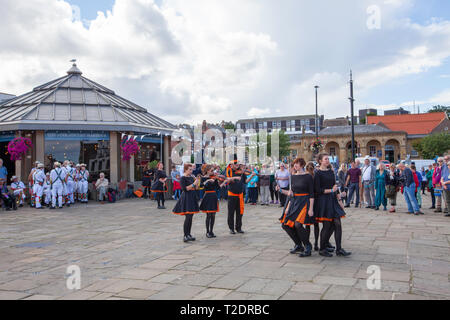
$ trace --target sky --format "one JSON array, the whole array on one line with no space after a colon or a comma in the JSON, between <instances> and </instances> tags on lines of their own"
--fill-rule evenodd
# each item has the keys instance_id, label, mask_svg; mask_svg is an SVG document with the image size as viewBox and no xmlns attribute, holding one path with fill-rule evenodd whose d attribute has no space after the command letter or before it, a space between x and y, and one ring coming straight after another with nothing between
<instances>
[{"instance_id":1,"label":"sky","mask_svg":"<svg viewBox=\"0 0 450 320\"><path fill-rule=\"evenodd\" d=\"M0 8L6 13L0 21L0 92L20 95L39 85L64 75L71 65L69 61L75 58L84 76L110 88L120 95L146 108L151 112L175 124L188 123L231 121L246 118L313 114L315 110L314 86L319 85L318 97L319 113L329 118L349 116L349 71L353 72L355 91L355 110L376 107L381 115L384 110L401 107L414 112L413 105L422 112L437 104L450 105L450 0L348 0L344 1L270 0L51 0L0 0Z\"/></svg>"}]
</instances>

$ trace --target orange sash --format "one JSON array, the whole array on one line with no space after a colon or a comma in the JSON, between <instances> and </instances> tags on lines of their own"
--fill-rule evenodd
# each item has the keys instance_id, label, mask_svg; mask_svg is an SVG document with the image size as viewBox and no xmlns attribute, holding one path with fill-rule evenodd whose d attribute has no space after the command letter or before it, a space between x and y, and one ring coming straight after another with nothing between
<instances>
[{"instance_id":1,"label":"orange sash","mask_svg":"<svg viewBox=\"0 0 450 320\"><path fill-rule=\"evenodd\" d=\"M239 197L240 203L240 212L242 216L244 213L244 200L243 193L237 194L231 193L233 192L228 191L228 196L230 196Z\"/></svg>"}]
</instances>

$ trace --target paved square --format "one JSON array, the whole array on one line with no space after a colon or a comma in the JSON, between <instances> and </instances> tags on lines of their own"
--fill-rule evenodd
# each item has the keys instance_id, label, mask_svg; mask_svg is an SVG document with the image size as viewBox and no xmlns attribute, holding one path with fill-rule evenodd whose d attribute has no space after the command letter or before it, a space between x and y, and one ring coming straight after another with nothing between
<instances>
[{"instance_id":1,"label":"paved square","mask_svg":"<svg viewBox=\"0 0 450 320\"><path fill-rule=\"evenodd\" d=\"M312 257L303 259L289 253L292 243L279 224L280 209L275 206L267 207L247 205L243 223L244 235L229 235L226 221L226 202L219 203L222 210L217 216L215 230L217 238L208 240L205 235L205 215L195 215L192 233L198 240L188 244L182 243L182 225L185 218L171 214L174 201L166 202L167 210L156 210L154 201L139 199L122 201L112 205L102 205L92 202L86 206L79 204L63 210L33 210L28 208L13 212L0 211L0 299L251 299L450 299L450 293L450 219L425 208L426 216L406 215L404 201L399 194L400 206L395 214L367 209L348 209L343 225L343 247L353 253L350 257L323 258L315 251ZM68 290L66 270L72 264L81 268L81 289L77 291ZM381 267L381 290L368 290L366 284L368 276L367 269L371 264ZM424 208L430 207L430 196L424 196Z\"/></svg>"}]
</instances>

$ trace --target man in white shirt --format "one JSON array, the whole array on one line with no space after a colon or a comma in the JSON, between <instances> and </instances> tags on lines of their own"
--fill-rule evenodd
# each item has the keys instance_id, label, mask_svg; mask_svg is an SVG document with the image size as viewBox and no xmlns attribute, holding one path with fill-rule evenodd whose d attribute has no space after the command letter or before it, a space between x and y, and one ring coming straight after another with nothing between
<instances>
[{"instance_id":1,"label":"man in white shirt","mask_svg":"<svg viewBox=\"0 0 450 320\"><path fill-rule=\"evenodd\" d=\"M52 205L51 209L55 209L56 207L56 199L58 196L58 204L59 208L62 208L63 201L63 186L66 178L65 173L61 168L61 163L55 161L54 165L54 169L50 172L50 176L52 195Z\"/></svg>"},{"instance_id":2,"label":"man in white shirt","mask_svg":"<svg viewBox=\"0 0 450 320\"><path fill-rule=\"evenodd\" d=\"M24 192L25 188L26 188L23 182L19 181L17 176L13 176L12 178L11 189L16 199L19 199L19 207L23 207L24 201L25 203L26 196Z\"/></svg>"},{"instance_id":3,"label":"man in white shirt","mask_svg":"<svg viewBox=\"0 0 450 320\"><path fill-rule=\"evenodd\" d=\"M275 175L275 179L277 184L279 188L280 189L285 190L289 190L289 178L290 174L288 170L283 162L281 162L280 165L280 169L276 171ZM286 197L282 192L281 190L279 191L280 201L280 207L284 207L286 199Z\"/></svg>"},{"instance_id":4,"label":"man in white shirt","mask_svg":"<svg viewBox=\"0 0 450 320\"><path fill-rule=\"evenodd\" d=\"M376 167L371 164L370 159L369 157L366 157L364 161L364 166L361 171L362 171L362 183L364 191L364 197L366 201L367 205L366 208L370 208L375 209L375 181Z\"/></svg>"},{"instance_id":5,"label":"man in white shirt","mask_svg":"<svg viewBox=\"0 0 450 320\"><path fill-rule=\"evenodd\" d=\"M45 179L44 166L44 164L40 163L39 163L36 170L34 171L33 176L33 183L34 181L33 189L33 193L35 197L35 205L36 209L43 209L42 205L41 204L41 200L43 193L43 187Z\"/></svg>"}]
</instances>

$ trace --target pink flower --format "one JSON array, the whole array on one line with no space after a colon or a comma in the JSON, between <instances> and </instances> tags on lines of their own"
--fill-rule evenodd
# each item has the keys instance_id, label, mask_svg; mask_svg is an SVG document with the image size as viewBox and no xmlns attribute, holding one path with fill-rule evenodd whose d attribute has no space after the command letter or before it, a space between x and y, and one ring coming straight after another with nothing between
<instances>
[{"instance_id":1,"label":"pink flower","mask_svg":"<svg viewBox=\"0 0 450 320\"><path fill-rule=\"evenodd\" d=\"M125 161L129 161L131 158L131 156L137 154L140 150L139 144L133 139L128 140L125 137L122 141L121 145L122 153L122 160Z\"/></svg>"},{"instance_id":2,"label":"pink flower","mask_svg":"<svg viewBox=\"0 0 450 320\"><path fill-rule=\"evenodd\" d=\"M26 153L29 149L33 147L31 139L23 137L18 137L9 142L7 149L9 154L11 155L11 160L13 161L20 160L22 159L22 155Z\"/></svg>"}]
</instances>

